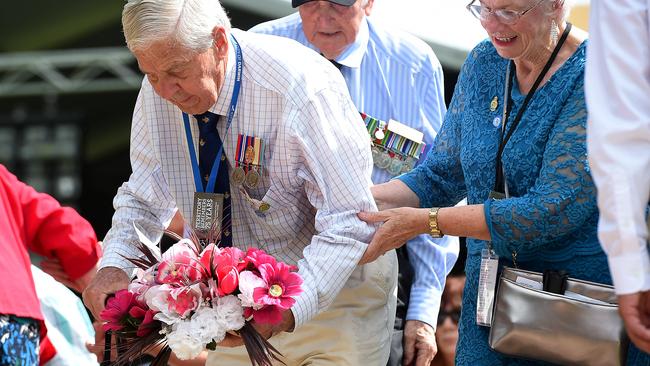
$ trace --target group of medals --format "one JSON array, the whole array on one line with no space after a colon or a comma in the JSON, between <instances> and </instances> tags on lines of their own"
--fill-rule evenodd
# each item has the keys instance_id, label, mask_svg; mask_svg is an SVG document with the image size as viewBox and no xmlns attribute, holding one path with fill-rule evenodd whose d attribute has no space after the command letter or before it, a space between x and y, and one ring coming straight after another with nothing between
<instances>
[{"instance_id":1,"label":"group of medals","mask_svg":"<svg viewBox=\"0 0 650 366\"><path fill-rule=\"evenodd\" d=\"M393 120L388 122L376 119L361 112L361 116L364 121L372 143L372 156L374 164L378 167L387 171L394 176L405 173L412 170L424 150L426 145L423 141L423 134L412 128Z\"/></svg>"},{"instance_id":2,"label":"group of medals","mask_svg":"<svg viewBox=\"0 0 650 366\"><path fill-rule=\"evenodd\" d=\"M259 185L262 174L264 153L265 146L263 140L257 137L240 134L237 141L237 147L235 153L235 167L231 175L231 181L236 185L243 185L249 188L254 189Z\"/></svg>"}]
</instances>

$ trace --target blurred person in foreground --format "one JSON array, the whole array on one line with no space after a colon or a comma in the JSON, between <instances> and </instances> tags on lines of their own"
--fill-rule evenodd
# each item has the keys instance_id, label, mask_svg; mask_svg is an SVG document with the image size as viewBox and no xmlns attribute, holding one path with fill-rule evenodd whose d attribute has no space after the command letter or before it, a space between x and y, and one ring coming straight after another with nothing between
<instances>
[{"instance_id":1,"label":"blurred person in foreground","mask_svg":"<svg viewBox=\"0 0 650 366\"><path fill-rule=\"evenodd\" d=\"M359 210L377 210L369 188L372 162L367 136L340 73L325 59L290 40L231 29L228 19L218 0L170 0L148 1L131 0L126 3L122 17L125 39L145 76L134 111L131 140L132 175L119 189L114 201L113 225L103 242L105 251L98 274L83 295L86 305L98 316L108 295L127 287L133 265L124 258L139 256L138 239L133 224L137 223L149 238L158 238L177 212L186 218L192 217L195 193L204 191L204 184L216 181L214 189L206 187L207 193L221 195L223 212L216 220L221 222L221 245L241 248L258 247L283 262L298 266L304 292L298 296L292 309L283 313L282 323L271 326L252 323L283 356L286 365L386 365L395 310L397 263L394 250L370 265L358 266L375 229L357 218ZM208 356L207 365L251 365L240 337L229 335ZM241 158L236 141L241 137L262 142L266 149L250 146L251 154L259 158L258 170L242 182L236 173ZM198 161L190 157L190 142L198 148ZM223 140L223 159L216 156ZM210 148L209 139L220 140Z\"/></svg>"},{"instance_id":2,"label":"blurred person in foreground","mask_svg":"<svg viewBox=\"0 0 650 366\"><path fill-rule=\"evenodd\" d=\"M540 272L547 270L566 270L571 277L602 283L611 283L606 257L598 242L596 231L598 216L595 187L587 167L586 134L587 111L584 96L584 68L586 60L587 34L566 22L568 7L563 0L484 0L471 2L467 8L481 23L490 37L472 50L462 68L451 103L441 130L424 163L398 179L372 188L380 212L359 215L368 222L382 222L366 254L368 260L419 234L467 236L468 253L459 340L456 358L456 365L542 365L542 362L512 358L491 350L488 344L489 328L478 325L477 301L482 250L489 250L500 259L498 268L509 266ZM637 349L631 349L629 365L643 364ZM467 194L468 206L449 207Z\"/></svg>"},{"instance_id":3,"label":"blurred person in foreground","mask_svg":"<svg viewBox=\"0 0 650 366\"><path fill-rule=\"evenodd\" d=\"M587 59L586 90L589 110L588 139L589 160L598 192L598 205L600 212L598 235L603 248L607 254L610 268L619 301L619 310L625 322L626 329L633 342L646 352L650 352L650 259L648 251L648 203L650 196L650 78L650 0L620 0L615 2L601 1L591 2L590 30L591 36Z\"/></svg>"},{"instance_id":4,"label":"blurred person in foreground","mask_svg":"<svg viewBox=\"0 0 650 366\"><path fill-rule=\"evenodd\" d=\"M33 188L20 181L4 167L0 165L0 234L0 247L2 251L0 258L0 277L2 281L0 288L0 365L37 365L52 358L56 352L47 339L45 344L43 358L39 360L40 341L46 338L47 331L34 283L28 250L36 253L53 262L60 263L62 269L61 276L78 291L82 291L95 273L101 250L91 225L71 208L63 207L52 197L46 194L36 192Z\"/></svg>"},{"instance_id":5,"label":"blurred person in foreground","mask_svg":"<svg viewBox=\"0 0 650 366\"><path fill-rule=\"evenodd\" d=\"M338 67L345 80L352 99L358 111L383 121L396 120L422 133L429 149L440 127L446 110L442 67L430 47L414 36L371 19L374 0L293 0L291 5L299 11L286 17L255 26L249 31L281 36L293 39L322 55ZM399 270L397 311L388 365L428 365L436 354L435 332L437 313L446 276L458 256L458 237L435 239L422 234L397 251ZM374 184L384 183L394 176L388 169L374 166L372 178ZM419 160L424 160L426 149Z\"/></svg>"},{"instance_id":6,"label":"blurred person in foreground","mask_svg":"<svg viewBox=\"0 0 650 366\"><path fill-rule=\"evenodd\" d=\"M88 366L97 365L97 359L86 347L87 342L92 342L95 336L95 332L87 311L79 297L55 278L32 264L32 273L37 294L40 302L45 324L47 328L47 337L53 346L55 353L44 365L49 366L57 366L80 365ZM45 362L43 355L44 351L41 346L41 363Z\"/></svg>"}]
</instances>

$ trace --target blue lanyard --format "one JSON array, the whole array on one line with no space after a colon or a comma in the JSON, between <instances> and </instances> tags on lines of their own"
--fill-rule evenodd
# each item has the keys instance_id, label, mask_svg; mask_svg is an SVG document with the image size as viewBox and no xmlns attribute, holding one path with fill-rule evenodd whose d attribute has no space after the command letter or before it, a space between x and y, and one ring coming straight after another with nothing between
<instances>
[{"instance_id":1,"label":"blue lanyard","mask_svg":"<svg viewBox=\"0 0 650 366\"><path fill-rule=\"evenodd\" d=\"M193 142L189 117L186 113L183 113L183 118L192 167L195 184L197 192L208 192L210 193L214 192L214 188L220 165L224 142L233 119L237 104L241 83L243 68L243 58L241 49L235 37L231 35L232 43L236 53L236 71L235 82L227 117L227 123L224 135L224 139L218 152L211 170L207 185L204 191L199 166Z\"/></svg>"}]
</instances>

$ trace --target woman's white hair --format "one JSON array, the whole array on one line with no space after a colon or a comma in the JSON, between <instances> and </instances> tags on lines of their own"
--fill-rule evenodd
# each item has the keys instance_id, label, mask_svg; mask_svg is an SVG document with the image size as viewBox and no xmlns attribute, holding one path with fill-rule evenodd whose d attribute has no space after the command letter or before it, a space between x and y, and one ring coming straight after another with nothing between
<instances>
[{"instance_id":1,"label":"woman's white hair","mask_svg":"<svg viewBox=\"0 0 650 366\"><path fill-rule=\"evenodd\" d=\"M572 5L573 1L571 0L548 0L546 5L548 10L546 14L551 15L555 12L554 5L557 4L556 6L560 7L561 12L560 13L560 20L565 21L568 19Z\"/></svg>"},{"instance_id":2,"label":"woman's white hair","mask_svg":"<svg viewBox=\"0 0 650 366\"><path fill-rule=\"evenodd\" d=\"M222 26L227 30L231 29L230 22L225 11L218 0L129 0L123 9L122 18L123 29L127 45L132 52L146 49L155 42L167 39L182 47L195 51L202 51L211 47L213 41L212 31L215 26Z\"/></svg>"}]
</instances>

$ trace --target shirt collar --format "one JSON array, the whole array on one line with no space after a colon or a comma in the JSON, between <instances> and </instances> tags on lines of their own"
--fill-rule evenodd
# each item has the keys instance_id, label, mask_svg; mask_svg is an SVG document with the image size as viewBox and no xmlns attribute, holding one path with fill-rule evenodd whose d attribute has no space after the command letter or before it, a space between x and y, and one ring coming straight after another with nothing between
<instances>
[{"instance_id":1,"label":"shirt collar","mask_svg":"<svg viewBox=\"0 0 650 366\"><path fill-rule=\"evenodd\" d=\"M363 58L367 50L369 39L369 29L366 17L363 17L354 43L350 45L337 57L335 61L344 66L352 68L359 68Z\"/></svg>"},{"instance_id":2,"label":"shirt collar","mask_svg":"<svg viewBox=\"0 0 650 366\"><path fill-rule=\"evenodd\" d=\"M218 115L227 116L229 109L233 91L236 75L235 69L236 57L234 46L228 36L228 56L224 81L220 91L216 103L208 110L211 112Z\"/></svg>"}]
</instances>

